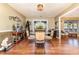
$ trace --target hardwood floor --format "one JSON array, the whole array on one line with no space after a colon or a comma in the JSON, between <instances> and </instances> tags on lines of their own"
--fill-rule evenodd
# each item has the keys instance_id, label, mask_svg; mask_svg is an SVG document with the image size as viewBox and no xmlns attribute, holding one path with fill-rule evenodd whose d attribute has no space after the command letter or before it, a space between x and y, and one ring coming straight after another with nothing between
<instances>
[{"instance_id":1,"label":"hardwood floor","mask_svg":"<svg viewBox=\"0 0 79 59\"><path fill-rule=\"evenodd\" d=\"M52 39L52 41L51 42L47 42L45 43L45 47L43 48L39 48L35 47L35 43L34 42L30 42L26 39L25 39L19 43L17 43L14 47L9 50L5 52L0 52L1 56L2 54L5 55L3 54L7 55L5 54L10 55L41 55L39 54L46 55L78 55L79 53L79 40L77 39L64 38L61 40L61 44L60 45L58 39Z\"/></svg>"}]
</instances>

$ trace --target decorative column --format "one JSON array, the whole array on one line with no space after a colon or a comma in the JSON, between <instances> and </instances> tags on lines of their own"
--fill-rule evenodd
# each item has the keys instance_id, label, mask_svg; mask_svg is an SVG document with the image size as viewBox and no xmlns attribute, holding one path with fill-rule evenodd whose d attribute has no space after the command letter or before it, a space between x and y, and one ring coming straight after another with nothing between
<instances>
[{"instance_id":1,"label":"decorative column","mask_svg":"<svg viewBox=\"0 0 79 59\"><path fill-rule=\"evenodd\" d=\"M61 44L61 18L59 16L59 21L58 19L59 25L59 44Z\"/></svg>"}]
</instances>

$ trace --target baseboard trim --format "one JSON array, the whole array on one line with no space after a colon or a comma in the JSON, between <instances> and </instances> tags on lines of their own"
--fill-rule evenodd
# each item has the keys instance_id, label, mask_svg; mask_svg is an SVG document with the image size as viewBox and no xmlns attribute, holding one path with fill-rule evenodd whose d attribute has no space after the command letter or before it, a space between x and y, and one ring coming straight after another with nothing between
<instances>
[{"instance_id":1,"label":"baseboard trim","mask_svg":"<svg viewBox=\"0 0 79 59\"><path fill-rule=\"evenodd\" d=\"M1 31L0 32L12 32L12 30L3 30Z\"/></svg>"}]
</instances>

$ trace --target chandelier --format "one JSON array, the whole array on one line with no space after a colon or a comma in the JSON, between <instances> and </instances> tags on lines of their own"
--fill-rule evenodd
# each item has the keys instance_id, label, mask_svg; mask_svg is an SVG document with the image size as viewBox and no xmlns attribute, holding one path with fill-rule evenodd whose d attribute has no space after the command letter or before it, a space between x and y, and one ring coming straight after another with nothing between
<instances>
[{"instance_id":1,"label":"chandelier","mask_svg":"<svg viewBox=\"0 0 79 59\"><path fill-rule=\"evenodd\" d=\"M38 4L37 7L38 12L39 11L43 11L43 6L44 8L43 4Z\"/></svg>"}]
</instances>

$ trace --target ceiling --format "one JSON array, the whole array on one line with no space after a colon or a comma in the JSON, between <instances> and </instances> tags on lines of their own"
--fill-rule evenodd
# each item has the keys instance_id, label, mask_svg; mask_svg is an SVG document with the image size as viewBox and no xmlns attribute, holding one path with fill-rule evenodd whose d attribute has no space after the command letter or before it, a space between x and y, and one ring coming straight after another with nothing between
<instances>
[{"instance_id":1,"label":"ceiling","mask_svg":"<svg viewBox=\"0 0 79 59\"><path fill-rule=\"evenodd\" d=\"M70 6L71 6L71 3L47 3L43 4L44 6L44 7L43 11L37 11L37 7L36 9L37 5L37 3L10 3L7 5L9 5L16 10L22 14L26 17L31 18L29 17L37 18L42 17L40 18L47 17L55 17L56 16L66 9Z\"/></svg>"},{"instance_id":2,"label":"ceiling","mask_svg":"<svg viewBox=\"0 0 79 59\"><path fill-rule=\"evenodd\" d=\"M79 17L79 6L75 8L67 13L62 16L64 17Z\"/></svg>"}]
</instances>

